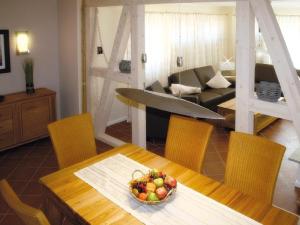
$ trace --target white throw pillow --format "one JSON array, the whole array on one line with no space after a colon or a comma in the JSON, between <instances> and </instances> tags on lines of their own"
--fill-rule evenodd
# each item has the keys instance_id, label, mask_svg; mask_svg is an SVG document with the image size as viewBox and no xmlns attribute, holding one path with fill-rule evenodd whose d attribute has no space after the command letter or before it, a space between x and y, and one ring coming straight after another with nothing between
<instances>
[{"instance_id":1,"label":"white throw pillow","mask_svg":"<svg viewBox=\"0 0 300 225\"><path fill-rule=\"evenodd\" d=\"M232 84L220 73L222 72L218 71L215 76L206 83L209 87L218 89L219 88L226 88L230 86Z\"/></svg>"},{"instance_id":2,"label":"white throw pillow","mask_svg":"<svg viewBox=\"0 0 300 225\"><path fill-rule=\"evenodd\" d=\"M195 87L187 86L180 84L172 84L170 88L171 91L173 95L178 96L185 94L201 93L201 88Z\"/></svg>"}]
</instances>

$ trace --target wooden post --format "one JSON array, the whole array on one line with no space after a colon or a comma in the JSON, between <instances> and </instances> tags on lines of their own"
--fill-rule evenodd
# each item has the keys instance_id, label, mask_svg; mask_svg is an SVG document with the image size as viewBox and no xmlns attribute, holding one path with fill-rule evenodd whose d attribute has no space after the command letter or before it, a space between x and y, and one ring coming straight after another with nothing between
<instances>
[{"instance_id":1,"label":"wooden post","mask_svg":"<svg viewBox=\"0 0 300 225\"><path fill-rule=\"evenodd\" d=\"M257 19L259 26L261 30L273 63L282 89L286 100L290 115L296 129L299 140L300 138L300 82L293 64L283 36L275 15L269 0L249 0ZM277 110L276 109L275 105L273 110Z\"/></svg>"},{"instance_id":2,"label":"wooden post","mask_svg":"<svg viewBox=\"0 0 300 225\"><path fill-rule=\"evenodd\" d=\"M114 73L120 60L124 55L130 35L129 12L128 6L124 6L122 12L119 23L113 46L112 52L110 58L106 76L105 77L100 101L99 105L96 110L95 117L96 137L104 134L109 118L114 97L115 97L114 93L115 88L117 87L117 83L112 81L111 77Z\"/></svg>"},{"instance_id":3,"label":"wooden post","mask_svg":"<svg viewBox=\"0 0 300 225\"><path fill-rule=\"evenodd\" d=\"M131 72L133 77L132 82L132 87L137 88L144 89L145 76L144 65L141 59L142 54L145 53L145 12L144 5L132 5L131 8L131 68ZM146 124L145 107L140 105L139 104L139 108L132 108L132 142L142 147L146 147Z\"/></svg>"},{"instance_id":4,"label":"wooden post","mask_svg":"<svg viewBox=\"0 0 300 225\"><path fill-rule=\"evenodd\" d=\"M236 69L237 73L236 82L236 131L239 131L253 134L254 128L254 114L250 111L249 106L249 102L250 98L254 95L254 83L255 49L255 18L249 2L247 1L238 1L236 9L237 21L237 27L236 56Z\"/></svg>"}]
</instances>

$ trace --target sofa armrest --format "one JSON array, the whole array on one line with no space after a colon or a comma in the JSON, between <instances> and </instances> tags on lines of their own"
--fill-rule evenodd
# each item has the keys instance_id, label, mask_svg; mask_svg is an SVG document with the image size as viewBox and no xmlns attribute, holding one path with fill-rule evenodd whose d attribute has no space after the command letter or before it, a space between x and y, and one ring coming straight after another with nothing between
<instances>
[{"instance_id":1,"label":"sofa armrest","mask_svg":"<svg viewBox=\"0 0 300 225\"><path fill-rule=\"evenodd\" d=\"M235 87L236 85L236 76L224 76L224 78L225 78L232 84L231 87Z\"/></svg>"}]
</instances>

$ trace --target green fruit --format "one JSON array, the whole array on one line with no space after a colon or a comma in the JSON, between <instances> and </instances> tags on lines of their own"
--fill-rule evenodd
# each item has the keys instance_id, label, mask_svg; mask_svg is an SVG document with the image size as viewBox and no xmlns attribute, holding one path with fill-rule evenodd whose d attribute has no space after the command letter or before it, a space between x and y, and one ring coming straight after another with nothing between
<instances>
[{"instance_id":1,"label":"green fruit","mask_svg":"<svg viewBox=\"0 0 300 225\"><path fill-rule=\"evenodd\" d=\"M151 172L151 174L153 178L157 178L159 174L159 171L156 169L152 169Z\"/></svg>"},{"instance_id":2,"label":"green fruit","mask_svg":"<svg viewBox=\"0 0 300 225\"><path fill-rule=\"evenodd\" d=\"M159 201L159 199L155 193L153 192L151 192L148 194L147 201Z\"/></svg>"},{"instance_id":3,"label":"green fruit","mask_svg":"<svg viewBox=\"0 0 300 225\"><path fill-rule=\"evenodd\" d=\"M156 178L158 179L154 179L154 181L153 181L156 186L156 187L160 187L163 186L164 182L165 181L161 178Z\"/></svg>"},{"instance_id":4,"label":"green fruit","mask_svg":"<svg viewBox=\"0 0 300 225\"><path fill-rule=\"evenodd\" d=\"M133 190L132 188L132 193L136 196L138 197L139 193L138 189L134 188Z\"/></svg>"}]
</instances>

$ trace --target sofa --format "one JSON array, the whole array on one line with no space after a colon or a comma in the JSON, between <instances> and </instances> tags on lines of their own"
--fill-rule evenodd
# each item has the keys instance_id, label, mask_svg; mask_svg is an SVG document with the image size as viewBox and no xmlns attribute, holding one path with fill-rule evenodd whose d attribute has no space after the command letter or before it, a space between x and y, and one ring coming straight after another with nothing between
<instances>
[{"instance_id":1,"label":"sofa","mask_svg":"<svg viewBox=\"0 0 300 225\"><path fill-rule=\"evenodd\" d=\"M227 88L217 89L210 88L205 84L216 74L212 66L206 66L193 69L186 70L179 73L174 73L168 77L168 87L164 87L157 81L148 87L146 89L155 92L171 94L169 87L173 84L179 83L187 86L200 87L201 89L201 93L195 94L181 95L180 97L185 100L198 104L202 106L210 109L216 111L218 105L225 101L226 101L235 97L235 88L234 86L235 82L231 81L234 84ZM147 139L165 139L167 134L168 125L170 116L170 113L165 111L160 110L149 107L146 107L146 125Z\"/></svg>"},{"instance_id":2,"label":"sofa","mask_svg":"<svg viewBox=\"0 0 300 225\"><path fill-rule=\"evenodd\" d=\"M168 87L162 87L160 83L157 81L147 88L147 90L163 93L171 94L169 86L174 83L180 83L184 85L191 86L201 87L202 91L200 94L181 95L181 98L195 103L210 109L216 111L218 105L226 101L235 97L235 72L233 71L222 73L226 79L233 83L230 87L222 89L214 89L210 88L205 84L216 74L211 65L188 70L173 74L168 77ZM147 139L164 139L166 138L170 114L169 112L163 111L149 107L146 107L146 125ZM278 79L273 65L257 63L255 67L255 83L262 81L274 82L278 83ZM300 70L297 70L298 74L300 78Z\"/></svg>"}]
</instances>

